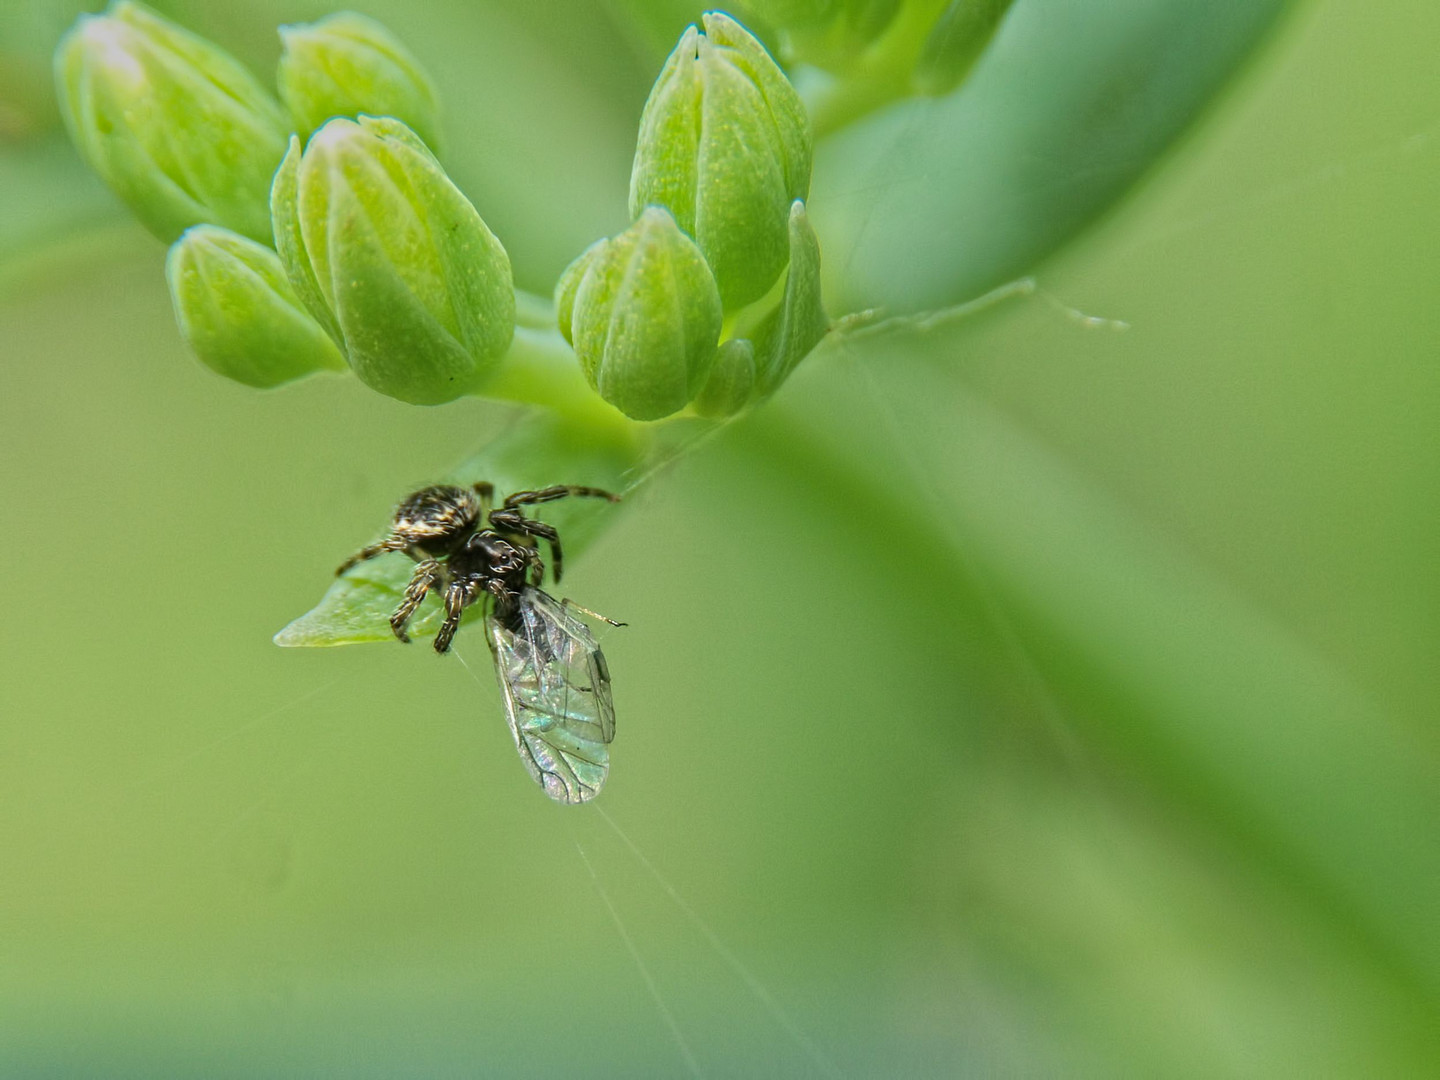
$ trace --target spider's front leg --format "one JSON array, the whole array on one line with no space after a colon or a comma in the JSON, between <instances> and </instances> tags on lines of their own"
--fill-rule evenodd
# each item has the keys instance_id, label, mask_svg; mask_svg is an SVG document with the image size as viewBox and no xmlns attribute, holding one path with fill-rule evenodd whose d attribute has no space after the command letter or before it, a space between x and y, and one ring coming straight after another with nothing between
<instances>
[{"instance_id":1,"label":"spider's front leg","mask_svg":"<svg viewBox=\"0 0 1440 1080\"><path fill-rule=\"evenodd\" d=\"M545 539L550 545L553 581L558 584L563 572L563 558L558 534L554 527L526 517L519 507L549 502L568 497L583 497L602 498L612 503L621 501L619 496L599 488L575 485L555 485L547 488L517 492L506 498L500 508L488 514L492 527L517 534Z\"/></svg>"},{"instance_id":2,"label":"spider's front leg","mask_svg":"<svg viewBox=\"0 0 1440 1080\"><path fill-rule=\"evenodd\" d=\"M526 546L521 549L528 571L529 584L536 588L540 588L543 584L543 580L545 565L543 560L535 546Z\"/></svg>"},{"instance_id":3,"label":"spider's front leg","mask_svg":"<svg viewBox=\"0 0 1440 1080\"><path fill-rule=\"evenodd\" d=\"M390 618L390 624L395 635L401 642L408 643L410 639L405 629L406 625L428 593L441 579L442 573L439 562L430 558L417 564L411 580L405 591L404 598Z\"/></svg>"},{"instance_id":4,"label":"spider's front leg","mask_svg":"<svg viewBox=\"0 0 1440 1080\"><path fill-rule=\"evenodd\" d=\"M473 585L457 580L452 583L446 591L444 600L445 618L434 640L434 648L439 654L447 652L458 629L465 609L474 599Z\"/></svg>"},{"instance_id":5,"label":"spider's front leg","mask_svg":"<svg viewBox=\"0 0 1440 1080\"><path fill-rule=\"evenodd\" d=\"M511 510L520 506L548 502L567 497L591 497L602 498L613 503L621 500L619 496L599 488L575 485L556 485L542 489L517 492L506 497L501 510Z\"/></svg>"}]
</instances>

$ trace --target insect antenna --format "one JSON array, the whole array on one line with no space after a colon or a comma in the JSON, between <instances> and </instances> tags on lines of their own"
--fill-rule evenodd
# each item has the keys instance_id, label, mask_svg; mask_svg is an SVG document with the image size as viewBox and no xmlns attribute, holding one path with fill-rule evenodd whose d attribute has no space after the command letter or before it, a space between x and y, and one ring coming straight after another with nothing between
<instances>
[{"instance_id":1,"label":"insect antenna","mask_svg":"<svg viewBox=\"0 0 1440 1080\"><path fill-rule=\"evenodd\" d=\"M606 623L613 627L624 627L630 625L624 622L614 620L579 604L568 598L561 600L561 607L565 609L574 609L600 622Z\"/></svg>"}]
</instances>

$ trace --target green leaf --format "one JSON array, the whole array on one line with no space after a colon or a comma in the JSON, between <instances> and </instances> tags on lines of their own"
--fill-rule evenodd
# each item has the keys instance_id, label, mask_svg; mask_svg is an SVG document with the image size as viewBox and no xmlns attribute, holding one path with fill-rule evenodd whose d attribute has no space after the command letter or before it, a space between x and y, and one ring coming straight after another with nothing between
<instances>
[{"instance_id":1,"label":"green leaf","mask_svg":"<svg viewBox=\"0 0 1440 1080\"><path fill-rule=\"evenodd\" d=\"M1285 0L1134 0L1106 5L1033 0L1016 4L970 79L948 98L904 100L853 124L818 146L809 206L827 258L826 293L836 311L879 307L897 314L937 309L969 299L1031 268L1112 205L1191 124L1286 7Z\"/></svg>"},{"instance_id":2,"label":"green leaf","mask_svg":"<svg viewBox=\"0 0 1440 1080\"><path fill-rule=\"evenodd\" d=\"M501 494L558 483L578 483L623 493L640 473L648 446L630 425L566 420L544 410L523 414L509 429L440 481L466 485L488 479ZM316 607L284 627L273 639L281 647L317 647L395 640L387 620L398 604L415 565L402 555L393 554L360 564L332 583ZM555 525L563 537L568 564L573 563L617 511L613 505L596 500L572 499L545 506L545 520ZM432 594L407 628L413 640L433 637L441 621L438 602ZM478 604L466 612L466 623L482 616Z\"/></svg>"}]
</instances>

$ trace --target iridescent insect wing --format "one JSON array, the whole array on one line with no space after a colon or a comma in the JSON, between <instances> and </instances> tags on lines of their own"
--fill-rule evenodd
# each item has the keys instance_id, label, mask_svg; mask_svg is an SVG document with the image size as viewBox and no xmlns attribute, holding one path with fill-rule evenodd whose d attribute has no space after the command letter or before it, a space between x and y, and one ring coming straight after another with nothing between
<instances>
[{"instance_id":1,"label":"iridescent insect wing","mask_svg":"<svg viewBox=\"0 0 1440 1080\"><path fill-rule=\"evenodd\" d=\"M586 624L542 590L526 587L520 601L520 626L514 631L503 627L493 616L487 620L487 631L503 696L509 726L523 763L552 799L571 804L589 801L598 794L608 774L608 743L614 738L615 722L608 670L603 654Z\"/></svg>"}]
</instances>

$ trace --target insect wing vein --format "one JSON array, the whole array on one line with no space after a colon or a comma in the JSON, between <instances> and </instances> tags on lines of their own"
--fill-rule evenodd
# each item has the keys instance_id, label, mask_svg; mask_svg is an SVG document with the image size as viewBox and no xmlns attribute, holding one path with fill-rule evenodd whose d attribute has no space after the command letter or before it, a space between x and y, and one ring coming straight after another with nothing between
<instances>
[{"instance_id":1,"label":"insect wing vein","mask_svg":"<svg viewBox=\"0 0 1440 1080\"><path fill-rule=\"evenodd\" d=\"M520 600L521 632L511 632L491 616L487 628L511 733L524 765L551 798L568 803L586 802L597 795L608 774L608 743L614 737L614 714L608 673L603 656L586 625L538 588L526 588Z\"/></svg>"}]
</instances>

